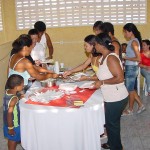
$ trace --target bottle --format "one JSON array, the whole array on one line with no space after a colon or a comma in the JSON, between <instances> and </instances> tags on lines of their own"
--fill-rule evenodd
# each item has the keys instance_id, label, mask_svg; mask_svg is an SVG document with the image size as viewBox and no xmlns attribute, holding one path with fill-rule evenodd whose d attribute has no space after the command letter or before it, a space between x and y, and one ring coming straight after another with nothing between
<instances>
[{"instance_id":1,"label":"bottle","mask_svg":"<svg viewBox=\"0 0 150 150\"><path fill-rule=\"evenodd\" d=\"M54 72L57 74L59 74L59 62L57 60L54 65Z\"/></svg>"}]
</instances>

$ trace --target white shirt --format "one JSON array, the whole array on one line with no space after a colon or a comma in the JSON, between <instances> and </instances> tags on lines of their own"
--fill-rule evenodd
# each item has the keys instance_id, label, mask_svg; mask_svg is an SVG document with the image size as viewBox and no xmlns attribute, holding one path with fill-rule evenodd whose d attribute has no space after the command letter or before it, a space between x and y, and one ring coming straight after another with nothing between
<instances>
[{"instance_id":1,"label":"white shirt","mask_svg":"<svg viewBox=\"0 0 150 150\"><path fill-rule=\"evenodd\" d=\"M35 62L36 59L37 60L45 60L45 50L43 46L41 46L43 45L37 42L35 46L32 50L31 52L31 56Z\"/></svg>"},{"instance_id":2,"label":"white shirt","mask_svg":"<svg viewBox=\"0 0 150 150\"><path fill-rule=\"evenodd\" d=\"M101 86L102 95L103 95L105 103L106 102L113 102L120 101L128 96L128 93L126 88L124 84L124 82L117 84L105 84ZM99 65L99 68L97 72L97 76L99 80L104 80L112 78L113 76L109 69L107 65L107 59L109 55L113 55L117 57L119 59L121 68L123 68L123 67L118 55L114 53L112 53L108 55L104 60L102 65ZM99 61L100 63L102 59L102 56Z\"/></svg>"}]
</instances>

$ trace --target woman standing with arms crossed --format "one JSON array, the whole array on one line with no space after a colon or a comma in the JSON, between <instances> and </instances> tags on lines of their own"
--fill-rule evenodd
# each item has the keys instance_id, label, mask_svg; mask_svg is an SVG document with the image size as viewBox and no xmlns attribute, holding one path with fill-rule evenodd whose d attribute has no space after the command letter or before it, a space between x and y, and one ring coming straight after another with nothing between
<instances>
[{"instance_id":1,"label":"woman standing with arms crossed","mask_svg":"<svg viewBox=\"0 0 150 150\"><path fill-rule=\"evenodd\" d=\"M97 52L102 54L102 56L99 61L99 67L97 72L97 76L99 80L94 84L93 88L101 88L101 89L105 104L105 111L106 129L108 138L108 142L104 144L102 144L103 149L119 150L123 150L123 148L121 143L120 130L120 121L121 115L127 104L127 99L128 93L124 83L124 76L123 67L118 55L114 52L114 46L112 45L112 41L108 34L104 33L99 33L96 37L95 47Z\"/></svg>"},{"instance_id":2,"label":"woman standing with arms crossed","mask_svg":"<svg viewBox=\"0 0 150 150\"><path fill-rule=\"evenodd\" d=\"M150 42L147 38L146 40L143 40L142 43L142 48L143 52L141 54L141 61L139 65L141 69L141 73L144 78L146 79L146 83L147 87L148 96L150 96Z\"/></svg>"},{"instance_id":3,"label":"woman standing with arms crossed","mask_svg":"<svg viewBox=\"0 0 150 150\"><path fill-rule=\"evenodd\" d=\"M137 92L134 87L135 87L136 78L137 78L139 70L139 66L138 65L141 59L140 54L140 48L142 45L141 35L136 26L132 23L127 23L123 28L124 37L128 40L129 40L126 50L126 56L124 57L125 61L125 82L127 89L129 93L129 107L125 112L124 110L123 116L126 115L132 115L133 113L133 108L135 100L138 104L139 107L138 108L137 113L140 113L145 110L145 108L141 101L140 97L138 96Z\"/></svg>"}]
</instances>

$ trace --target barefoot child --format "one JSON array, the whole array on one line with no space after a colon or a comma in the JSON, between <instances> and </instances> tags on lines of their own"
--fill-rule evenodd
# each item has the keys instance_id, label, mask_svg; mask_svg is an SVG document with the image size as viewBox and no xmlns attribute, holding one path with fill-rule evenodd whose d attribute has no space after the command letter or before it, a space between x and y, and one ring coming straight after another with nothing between
<instances>
[{"instance_id":1,"label":"barefoot child","mask_svg":"<svg viewBox=\"0 0 150 150\"><path fill-rule=\"evenodd\" d=\"M20 136L20 119L19 102L18 104L19 99L16 94L21 91L23 90L24 85L24 81L23 77L19 75L14 74L10 76L7 81L6 84L7 90L6 88L5 94L3 100L3 114L4 128L3 126L4 137L8 139L8 150L16 150L17 143L21 141Z\"/></svg>"}]
</instances>

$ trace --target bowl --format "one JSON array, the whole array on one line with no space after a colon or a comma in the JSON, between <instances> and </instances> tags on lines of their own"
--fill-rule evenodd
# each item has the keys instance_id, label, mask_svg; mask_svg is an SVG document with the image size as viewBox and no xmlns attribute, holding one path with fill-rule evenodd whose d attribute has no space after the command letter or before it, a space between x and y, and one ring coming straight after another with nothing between
<instances>
[{"instance_id":1,"label":"bowl","mask_svg":"<svg viewBox=\"0 0 150 150\"><path fill-rule=\"evenodd\" d=\"M41 81L40 82L42 87L47 87L47 81L45 80Z\"/></svg>"},{"instance_id":2,"label":"bowl","mask_svg":"<svg viewBox=\"0 0 150 150\"><path fill-rule=\"evenodd\" d=\"M47 86L50 87L57 85L56 84L56 79L51 79L50 81L50 78L47 82Z\"/></svg>"},{"instance_id":3,"label":"bowl","mask_svg":"<svg viewBox=\"0 0 150 150\"><path fill-rule=\"evenodd\" d=\"M56 85L56 79L49 79L41 81L40 82L42 87L51 87Z\"/></svg>"}]
</instances>

